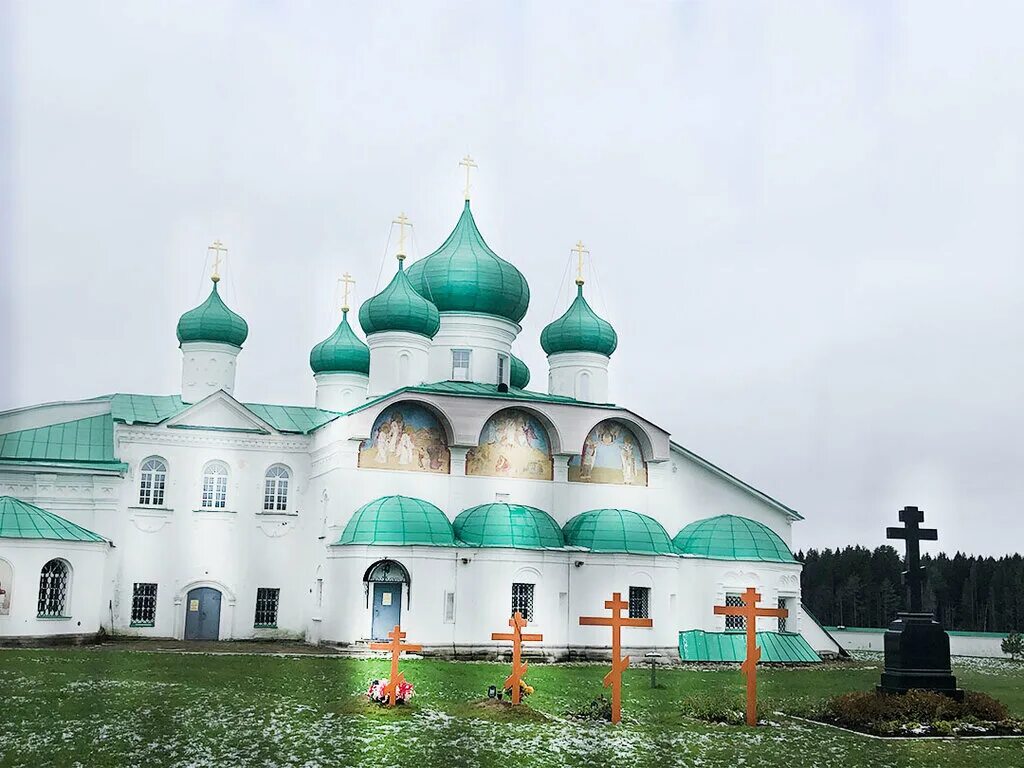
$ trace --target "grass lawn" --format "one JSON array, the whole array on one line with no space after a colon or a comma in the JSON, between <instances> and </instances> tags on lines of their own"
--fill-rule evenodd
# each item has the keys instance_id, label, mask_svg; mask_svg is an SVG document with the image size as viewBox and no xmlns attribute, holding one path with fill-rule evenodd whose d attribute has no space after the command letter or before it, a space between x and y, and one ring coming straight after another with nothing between
<instances>
[{"instance_id":1,"label":"grass lawn","mask_svg":"<svg viewBox=\"0 0 1024 768\"><path fill-rule=\"evenodd\" d=\"M573 765L586 766L800 766L1023 766L1024 740L883 742L780 718L778 726L754 728L700 725L682 718L679 702L688 695L742 696L743 682L738 670L659 669L660 688L651 690L647 670L633 669L625 675L623 723L617 727L566 719L565 712L582 707L600 692L604 665L532 665L527 678L538 690L528 701L534 716L509 719L507 712L474 707L490 684L500 684L508 670L504 665L414 660L403 662L403 671L417 689L412 707L384 710L363 704L362 694L371 678L387 675L386 660L250 655L187 655L98 649L0 650L0 766L139 766L417 766L421 767ZM880 658L867 658L843 666L761 671L759 678L772 707L783 709L839 692L870 689L878 679ZM956 670L961 686L990 693L1005 701L1016 716L1024 716L1024 667L1003 661L964 661Z\"/></svg>"}]
</instances>

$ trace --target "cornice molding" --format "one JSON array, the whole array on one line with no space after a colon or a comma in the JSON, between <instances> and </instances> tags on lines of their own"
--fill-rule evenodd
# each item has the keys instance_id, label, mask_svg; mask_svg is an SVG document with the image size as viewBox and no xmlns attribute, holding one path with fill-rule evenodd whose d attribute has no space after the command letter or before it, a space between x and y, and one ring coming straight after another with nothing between
<instances>
[{"instance_id":1,"label":"cornice molding","mask_svg":"<svg viewBox=\"0 0 1024 768\"><path fill-rule=\"evenodd\" d=\"M134 443L154 445L217 447L259 451L266 450L309 453L310 445L310 438L306 436L265 435L213 432L201 432L197 430L178 431L121 425L117 431L117 439L119 443Z\"/></svg>"}]
</instances>

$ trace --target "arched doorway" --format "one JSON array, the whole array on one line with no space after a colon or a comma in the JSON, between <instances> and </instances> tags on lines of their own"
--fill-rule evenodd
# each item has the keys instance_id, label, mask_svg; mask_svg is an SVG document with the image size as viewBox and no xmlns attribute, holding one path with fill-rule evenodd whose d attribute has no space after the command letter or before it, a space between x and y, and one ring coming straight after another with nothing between
<instances>
[{"instance_id":1,"label":"arched doorway","mask_svg":"<svg viewBox=\"0 0 1024 768\"><path fill-rule=\"evenodd\" d=\"M186 610L184 640L218 640L222 597L221 592L211 587L198 587L188 591L186 599Z\"/></svg>"},{"instance_id":2,"label":"arched doorway","mask_svg":"<svg viewBox=\"0 0 1024 768\"><path fill-rule=\"evenodd\" d=\"M388 632L401 623L401 606L404 591L408 602L409 597L410 579L407 569L395 560L380 560L369 567L364 575L364 584L371 607L371 638L375 640L386 640Z\"/></svg>"}]
</instances>

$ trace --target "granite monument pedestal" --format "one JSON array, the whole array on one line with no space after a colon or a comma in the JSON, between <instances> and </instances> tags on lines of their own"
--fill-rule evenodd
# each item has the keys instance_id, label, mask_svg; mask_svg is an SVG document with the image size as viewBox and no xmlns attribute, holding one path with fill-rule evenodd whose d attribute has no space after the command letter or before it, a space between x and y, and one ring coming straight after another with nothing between
<instances>
[{"instance_id":1,"label":"granite monument pedestal","mask_svg":"<svg viewBox=\"0 0 1024 768\"><path fill-rule=\"evenodd\" d=\"M905 693L911 689L921 689L945 694L957 700L963 700L963 691L957 688L955 676L951 672L949 637L931 613L899 613L884 635L885 665L877 691L887 693Z\"/></svg>"}]
</instances>

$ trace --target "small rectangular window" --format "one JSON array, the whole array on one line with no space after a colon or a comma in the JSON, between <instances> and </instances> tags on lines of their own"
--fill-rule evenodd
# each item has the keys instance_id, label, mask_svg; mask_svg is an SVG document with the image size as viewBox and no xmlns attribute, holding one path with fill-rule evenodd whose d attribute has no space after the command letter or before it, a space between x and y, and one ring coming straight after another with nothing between
<instances>
[{"instance_id":1,"label":"small rectangular window","mask_svg":"<svg viewBox=\"0 0 1024 768\"><path fill-rule=\"evenodd\" d=\"M497 382L499 385L503 383L507 384L509 383L506 377L507 363L507 358L503 355L497 355Z\"/></svg>"},{"instance_id":2,"label":"small rectangular window","mask_svg":"<svg viewBox=\"0 0 1024 768\"><path fill-rule=\"evenodd\" d=\"M639 587L629 586L629 618L650 618L650 587Z\"/></svg>"},{"instance_id":3,"label":"small rectangular window","mask_svg":"<svg viewBox=\"0 0 1024 768\"><path fill-rule=\"evenodd\" d=\"M131 616L131 626L153 627L155 623L157 588L157 583L134 583Z\"/></svg>"},{"instance_id":4,"label":"small rectangular window","mask_svg":"<svg viewBox=\"0 0 1024 768\"><path fill-rule=\"evenodd\" d=\"M257 594L255 614L254 627L259 628L276 628L278 613L280 588L258 588Z\"/></svg>"},{"instance_id":5,"label":"small rectangular window","mask_svg":"<svg viewBox=\"0 0 1024 768\"><path fill-rule=\"evenodd\" d=\"M778 617L778 632L783 633L788 632L787 628L788 624L787 621L788 617ZM788 611L788 598L780 597L778 598L777 607L780 609Z\"/></svg>"},{"instance_id":6,"label":"small rectangular window","mask_svg":"<svg viewBox=\"0 0 1024 768\"><path fill-rule=\"evenodd\" d=\"M444 592L444 604L443 623L454 623L455 619L455 596L454 592Z\"/></svg>"},{"instance_id":7,"label":"small rectangular window","mask_svg":"<svg viewBox=\"0 0 1024 768\"><path fill-rule=\"evenodd\" d=\"M532 622L534 618L534 591L535 585L531 583L513 583L512 588L512 603L511 614L513 615L518 611L528 622Z\"/></svg>"},{"instance_id":8,"label":"small rectangular window","mask_svg":"<svg viewBox=\"0 0 1024 768\"><path fill-rule=\"evenodd\" d=\"M457 381L467 381L471 378L469 374L471 351L463 349L452 350L452 380Z\"/></svg>"},{"instance_id":9,"label":"small rectangular window","mask_svg":"<svg viewBox=\"0 0 1024 768\"><path fill-rule=\"evenodd\" d=\"M725 615L725 627L726 631L744 631L746 628L746 620L744 616L740 615ZM731 607L741 607L745 605L741 595L737 593L727 593L725 599L725 605Z\"/></svg>"}]
</instances>

